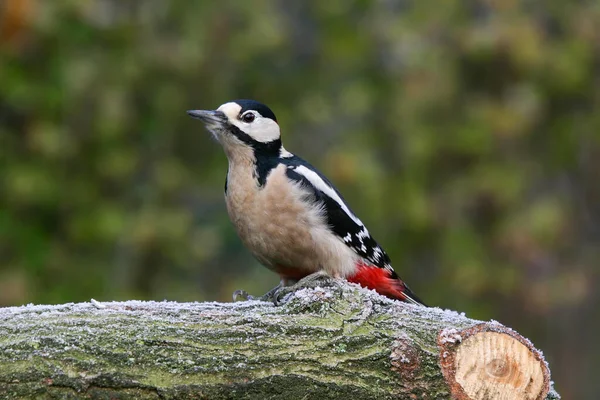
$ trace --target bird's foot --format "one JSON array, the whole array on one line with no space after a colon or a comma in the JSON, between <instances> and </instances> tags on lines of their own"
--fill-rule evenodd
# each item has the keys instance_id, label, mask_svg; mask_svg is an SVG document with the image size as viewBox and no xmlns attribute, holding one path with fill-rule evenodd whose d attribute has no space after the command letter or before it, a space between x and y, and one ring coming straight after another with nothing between
<instances>
[{"instance_id":1,"label":"bird's foot","mask_svg":"<svg viewBox=\"0 0 600 400\"><path fill-rule=\"evenodd\" d=\"M281 284L270 290L264 295L260 297L253 296L249 294L244 290L238 290L234 291L232 296L234 302L245 301L249 301L256 300L261 301L274 302L273 298L275 293L281 288Z\"/></svg>"},{"instance_id":2,"label":"bird's foot","mask_svg":"<svg viewBox=\"0 0 600 400\"><path fill-rule=\"evenodd\" d=\"M264 295L260 297L253 296L249 294L244 290L236 290L233 294L233 302L256 300L270 302L277 306L282 305L287 295L288 295L302 289L310 289L326 287L338 287L338 280L332 277L324 271L319 271L306 276L292 285L288 286L284 286L280 284L272 289Z\"/></svg>"},{"instance_id":3,"label":"bird's foot","mask_svg":"<svg viewBox=\"0 0 600 400\"><path fill-rule=\"evenodd\" d=\"M281 305L285 300L286 296L299 290L307 288L312 289L319 287L335 287L339 285L336 279L331 277L330 275L323 271L318 271L307 276L301 279L296 283L290 286L286 286L276 287L272 292L272 301L277 306Z\"/></svg>"},{"instance_id":4,"label":"bird's foot","mask_svg":"<svg viewBox=\"0 0 600 400\"><path fill-rule=\"evenodd\" d=\"M258 298L249 294L247 291L243 290L237 290L232 293L233 302L239 302L244 301L257 300Z\"/></svg>"}]
</instances>

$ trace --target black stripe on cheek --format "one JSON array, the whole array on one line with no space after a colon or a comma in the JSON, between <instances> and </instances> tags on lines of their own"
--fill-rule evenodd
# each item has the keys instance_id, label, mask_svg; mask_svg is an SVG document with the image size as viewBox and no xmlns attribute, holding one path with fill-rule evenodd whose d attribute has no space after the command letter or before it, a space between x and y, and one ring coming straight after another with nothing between
<instances>
[{"instance_id":1,"label":"black stripe on cheek","mask_svg":"<svg viewBox=\"0 0 600 400\"><path fill-rule=\"evenodd\" d=\"M254 140L254 139L234 125L230 125L229 129L235 137L253 149L255 160L255 177L257 180L260 187L264 186L270 173L280 162L279 154L281 150L282 144L280 139L278 139L265 143Z\"/></svg>"},{"instance_id":2,"label":"black stripe on cheek","mask_svg":"<svg viewBox=\"0 0 600 400\"><path fill-rule=\"evenodd\" d=\"M234 125L229 125L229 131L237 138L244 143L248 145L254 149L255 155L256 157L273 156L279 156L282 145L281 139L276 139L272 141L266 143L257 141Z\"/></svg>"},{"instance_id":3,"label":"black stripe on cheek","mask_svg":"<svg viewBox=\"0 0 600 400\"><path fill-rule=\"evenodd\" d=\"M244 143L253 147L254 143L258 142L253 139L249 136L249 135L245 133L237 127L235 125L229 124L229 125L227 130L231 132L234 136Z\"/></svg>"}]
</instances>

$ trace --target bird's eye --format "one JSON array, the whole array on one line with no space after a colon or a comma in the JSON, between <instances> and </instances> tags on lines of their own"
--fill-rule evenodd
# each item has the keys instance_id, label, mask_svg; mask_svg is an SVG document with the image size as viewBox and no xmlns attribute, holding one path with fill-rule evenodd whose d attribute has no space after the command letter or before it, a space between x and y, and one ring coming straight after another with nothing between
<instances>
[{"instance_id":1,"label":"bird's eye","mask_svg":"<svg viewBox=\"0 0 600 400\"><path fill-rule=\"evenodd\" d=\"M255 116L254 113L250 112L248 113L247 113L242 116L242 120L247 123L250 123L254 121L255 120Z\"/></svg>"}]
</instances>

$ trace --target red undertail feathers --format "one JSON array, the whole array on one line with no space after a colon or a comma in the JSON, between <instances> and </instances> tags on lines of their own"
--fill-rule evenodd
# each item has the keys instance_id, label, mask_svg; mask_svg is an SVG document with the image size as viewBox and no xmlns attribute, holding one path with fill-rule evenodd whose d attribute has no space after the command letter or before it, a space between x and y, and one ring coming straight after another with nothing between
<instances>
[{"instance_id":1,"label":"red undertail feathers","mask_svg":"<svg viewBox=\"0 0 600 400\"><path fill-rule=\"evenodd\" d=\"M359 270L354 274L346 279L350 282L357 283L364 287L377 291L380 294L390 298L400 300L414 304L425 305L410 289L392 270L362 263L357 266Z\"/></svg>"}]
</instances>

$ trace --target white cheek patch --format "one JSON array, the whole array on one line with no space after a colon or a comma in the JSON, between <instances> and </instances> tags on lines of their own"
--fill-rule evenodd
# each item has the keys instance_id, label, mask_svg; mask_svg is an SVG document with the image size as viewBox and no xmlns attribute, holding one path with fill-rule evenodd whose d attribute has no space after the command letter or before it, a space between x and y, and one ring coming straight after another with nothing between
<instances>
[{"instance_id":1,"label":"white cheek patch","mask_svg":"<svg viewBox=\"0 0 600 400\"><path fill-rule=\"evenodd\" d=\"M278 124L270 118L265 118L259 115L258 115L253 123L243 123L240 121L236 121L243 126L235 125L255 140L259 142L266 143L276 140L280 138L280 130Z\"/></svg>"},{"instance_id":2,"label":"white cheek patch","mask_svg":"<svg viewBox=\"0 0 600 400\"><path fill-rule=\"evenodd\" d=\"M229 102L220 106L217 110L223 112L227 117L229 123L235 126L255 140L262 143L267 143L280 138L280 129L278 124L270 118L265 118L256 113L256 119L251 123L246 123L238 119L238 117L242 109L240 105L234 102Z\"/></svg>"},{"instance_id":3,"label":"white cheek patch","mask_svg":"<svg viewBox=\"0 0 600 400\"><path fill-rule=\"evenodd\" d=\"M368 236L368 233L364 227L363 223L350 211L348 207L336 192L326 183L320 178L318 174L306 167L302 165L298 166L293 169L298 173L304 176L313 186L319 190L324 193L332 199L339 204L342 209L357 225L362 226L367 236Z\"/></svg>"}]
</instances>

